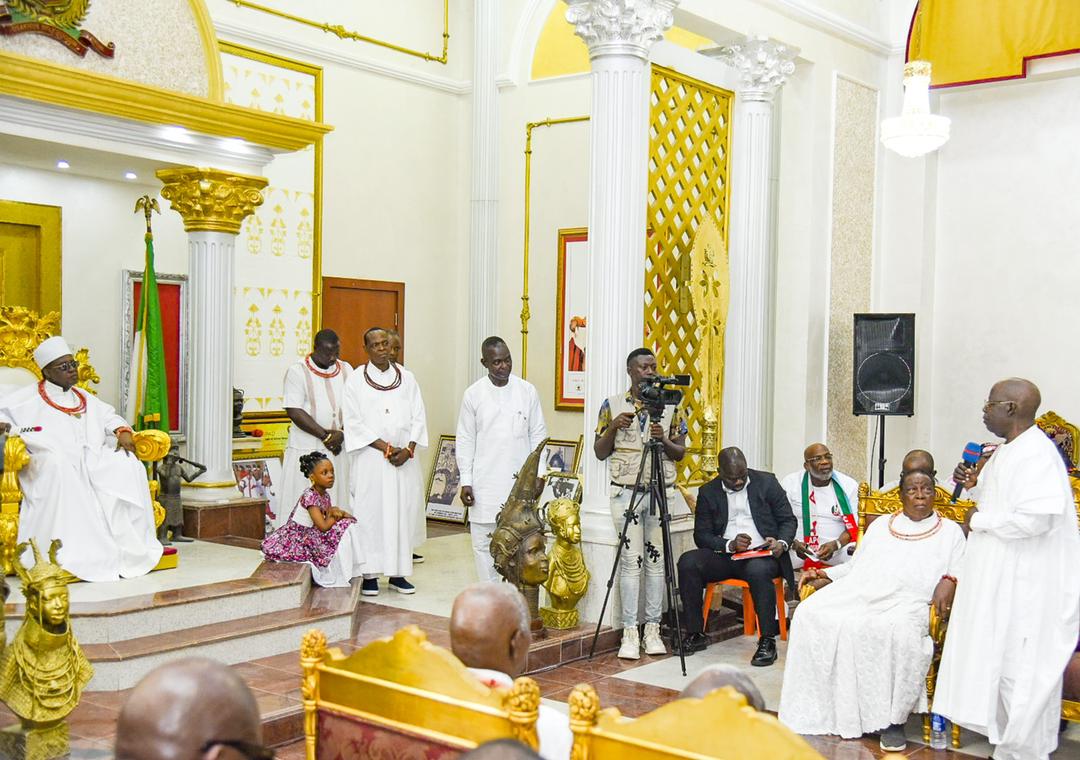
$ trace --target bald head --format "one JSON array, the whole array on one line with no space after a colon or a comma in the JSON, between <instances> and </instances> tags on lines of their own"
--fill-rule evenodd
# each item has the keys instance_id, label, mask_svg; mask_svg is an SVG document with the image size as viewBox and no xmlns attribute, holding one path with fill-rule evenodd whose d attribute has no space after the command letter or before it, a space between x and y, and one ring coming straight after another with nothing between
<instances>
[{"instance_id":1,"label":"bald head","mask_svg":"<svg viewBox=\"0 0 1080 760\"><path fill-rule=\"evenodd\" d=\"M486 742L460 756L461 760L515 760L526 760L539 759L541 756L522 743L512 739L499 739Z\"/></svg>"},{"instance_id":2,"label":"bald head","mask_svg":"<svg viewBox=\"0 0 1080 760\"><path fill-rule=\"evenodd\" d=\"M723 687L730 686L745 697L748 704L756 710L761 711L765 709L765 702L760 692L749 676L744 673L735 666L723 664L715 664L707 667L687 685L681 693L679 698L703 698L715 690Z\"/></svg>"},{"instance_id":3,"label":"bald head","mask_svg":"<svg viewBox=\"0 0 1080 760\"><path fill-rule=\"evenodd\" d=\"M1016 406L1016 415L1022 419L1034 420L1041 402L1041 394L1036 385L1030 381L1020 378L1009 378L995 384L991 391L991 398L998 398L1014 402Z\"/></svg>"},{"instance_id":4,"label":"bald head","mask_svg":"<svg viewBox=\"0 0 1080 760\"><path fill-rule=\"evenodd\" d=\"M901 473L916 471L921 471L933 476L936 472L934 460L932 456L928 451L917 449L908 452L905 456L902 463Z\"/></svg>"},{"instance_id":5,"label":"bald head","mask_svg":"<svg viewBox=\"0 0 1080 760\"><path fill-rule=\"evenodd\" d=\"M529 612L524 599L514 586L508 583L480 582L467 587L454 599L449 626L452 652L468 667L489 669L516 676L524 671L526 657L531 640Z\"/></svg>"},{"instance_id":6,"label":"bald head","mask_svg":"<svg viewBox=\"0 0 1080 760\"><path fill-rule=\"evenodd\" d=\"M743 453L738 447L728 447L720 451L718 455L718 473L724 485L732 491L740 491L746 485L748 474L747 462Z\"/></svg>"},{"instance_id":7,"label":"bald head","mask_svg":"<svg viewBox=\"0 0 1080 760\"><path fill-rule=\"evenodd\" d=\"M205 754L200 751L208 743L238 741L261 746L262 736L259 711L253 695L240 677L225 664L202 658L189 658L168 663L152 671L135 686L121 711L116 729L115 760L187 760L191 758L215 759L226 748L222 745L212 747Z\"/></svg>"},{"instance_id":8,"label":"bald head","mask_svg":"<svg viewBox=\"0 0 1080 760\"><path fill-rule=\"evenodd\" d=\"M996 383L992 387L986 404L983 409L983 421L988 430L1010 442L1033 425L1041 400L1041 395L1034 383L1022 378L1009 378Z\"/></svg>"}]
</instances>

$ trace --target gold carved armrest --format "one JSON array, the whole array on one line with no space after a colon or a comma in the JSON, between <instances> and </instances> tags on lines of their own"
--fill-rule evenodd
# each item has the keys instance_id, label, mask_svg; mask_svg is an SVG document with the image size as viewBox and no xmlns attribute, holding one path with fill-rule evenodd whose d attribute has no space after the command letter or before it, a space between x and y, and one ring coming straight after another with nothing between
<instances>
[{"instance_id":1,"label":"gold carved armrest","mask_svg":"<svg viewBox=\"0 0 1080 760\"><path fill-rule=\"evenodd\" d=\"M135 452L138 459L146 464L150 492L154 515L155 528L160 527L166 516L166 512L163 506L158 502L158 495L160 491L160 484L158 480L152 477L152 464L164 458L171 448L172 442L170 437L165 431L149 429L135 432L133 436L135 444Z\"/></svg>"},{"instance_id":2,"label":"gold carved armrest","mask_svg":"<svg viewBox=\"0 0 1080 760\"><path fill-rule=\"evenodd\" d=\"M12 563L15 556L18 531L19 510L23 496L17 475L31 460L22 437L12 435L8 437L4 446L4 471L0 481L0 561L5 576L15 572Z\"/></svg>"}]
</instances>

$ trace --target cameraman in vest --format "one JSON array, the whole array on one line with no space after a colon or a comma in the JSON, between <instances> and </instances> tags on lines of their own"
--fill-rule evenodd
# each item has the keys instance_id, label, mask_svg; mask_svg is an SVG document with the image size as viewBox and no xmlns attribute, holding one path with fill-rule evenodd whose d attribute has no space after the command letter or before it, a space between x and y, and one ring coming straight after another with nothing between
<instances>
[{"instance_id":1,"label":"cameraman in vest","mask_svg":"<svg viewBox=\"0 0 1080 760\"><path fill-rule=\"evenodd\" d=\"M623 633L618 658L638 660L642 642L647 655L666 655L667 650L660 636L660 621L665 591L663 546L659 510L650 515L648 495L635 495L635 486L641 466L644 443L647 437L661 439L663 446L662 465L669 504L674 500L676 474L675 463L684 457L687 424L677 406L665 406L660 423L650 423L649 414L641 399L639 386L642 380L657 376L657 363L653 352L646 348L638 348L627 356L627 371L630 381L630 390L610 397L601 406L593 450L599 460L609 462L610 492L610 508L616 531L621 533L632 498L636 502L634 515L627 528L627 542L621 553L619 579ZM642 571L645 578L645 621L643 642L639 639L638 614ZM650 480L647 464L638 489L647 490Z\"/></svg>"}]
</instances>

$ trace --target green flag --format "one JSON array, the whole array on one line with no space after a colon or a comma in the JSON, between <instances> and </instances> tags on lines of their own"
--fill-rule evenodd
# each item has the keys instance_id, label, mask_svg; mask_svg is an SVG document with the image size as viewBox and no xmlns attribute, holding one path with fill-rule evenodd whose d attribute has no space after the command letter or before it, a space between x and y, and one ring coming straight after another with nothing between
<instances>
[{"instance_id":1,"label":"green flag","mask_svg":"<svg viewBox=\"0 0 1080 760\"><path fill-rule=\"evenodd\" d=\"M148 232L145 237L146 247L144 272L136 322L128 397L128 416L136 430L151 429L170 430L166 368L160 303L154 267L153 237Z\"/></svg>"}]
</instances>

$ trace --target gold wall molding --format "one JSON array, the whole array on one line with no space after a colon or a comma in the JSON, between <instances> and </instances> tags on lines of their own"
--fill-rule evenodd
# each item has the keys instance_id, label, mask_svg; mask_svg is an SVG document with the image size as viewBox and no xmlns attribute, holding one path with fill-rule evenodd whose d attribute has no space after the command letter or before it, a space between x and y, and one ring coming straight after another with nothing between
<instances>
[{"instance_id":1,"label":"gold wall molding","mask_svg":"<svg viewBox=\"0 0 1080 760\"><path fill-rule=\"evenodd\" d=\"M313 144L333 128L325 124L225 104L209 99L171 91L113 77L50 63L0 50L0 94L52 105L146 123L181 126L198 133L227 138L240 138L255 144L292 151L299 150Z\"/></svg>"},{"instance_id":2,"label":"gold wall molding","mask_svg":"<svg viewBox=\"0 0 1080 760\"><path fill-rule=\"evenodd\" d=\"M0 288L3 305L22 306L42 314L53 312L60 314L62 309L62 209L58 206L45 205L0 199L0 224L12 224L36 229L38 239L36 282L36 303L13 302L8 288ZM8 256L14 256L13 252L8 251ZM25 290L22 295L28 295Z\"/></svg>"},{"instance_id":3,"label":"gold wall molding","mask_svg":"<svg viewBox=\"0 0 1080 760\"><path fill-rule=\"evenodd\" d=\"M347 29L341 25L318 21L300 16L245 0L228 0L237 6L257 11L323 31L336 36L341 39L371 44L425 60L445 65L448 61L449 37L449 0L443 0L443 18L442 51L441 55L421 51L361 34L355 31Z\"/></svg>"},{"instance_id":4,"label":"gold wall molding","mask_svg":"<svg viewBox=\"0 0 1080 760\"><path fill-rule=\"evenodd\" d=\"M525 185L524 196L523 268L522 307L520 314L522 342L520 369L521 377L525 380L527 373L528 341L528 323L531 317L529 302L529 279L531 204L531 182L532 136L533 130L539 127L548 127L565 124L589 121L590 116L577 116L543 120L526 123L525 158L524 181Z\"/></svg>"},{"instance_id":5,"label":"gold wall molding","mask_svg":"<svg viewBox=\"0 0 1080 760\"><path fill-rule=\"evenodd\" d=\"M185 232L200 231L224 232L237 235L244 218L251 214L263 202L262 189L269 183L266 178L208 168L182 167L175 169L160 170L155 174L164 184L160 194L183 217Z\"/></svg>"},{"instance_id":6,"label":"gold wall molding","mask_svg":"<svg viewBox=\"0 0 1080 760\"><path fill-rule=\"evenodd\" d=\"M321 329L322 312L323 210L324 143L321 134L314 142L314 161L312 267L312 291L311 326ZM322 67L231 42L219 41L220 53L229 54L311 76L314 81L314 115L316 123L322 123L324 110L324 75Z\"/></svg>"},{"instance_id":7,"label":"gold wall molding","mask_svg":"<svg viewBox=\"0 0 1080 760\"><path fill-rule=\"evenodd\" d=\"M223 101L224 91L224 81L222 65L217 43L217 36L209 10L206 5L205 0L189 0L189 6L193 14L199 34L207 67L208 87L208 98L218 102Z\"/></svg>"}]
</instances>

